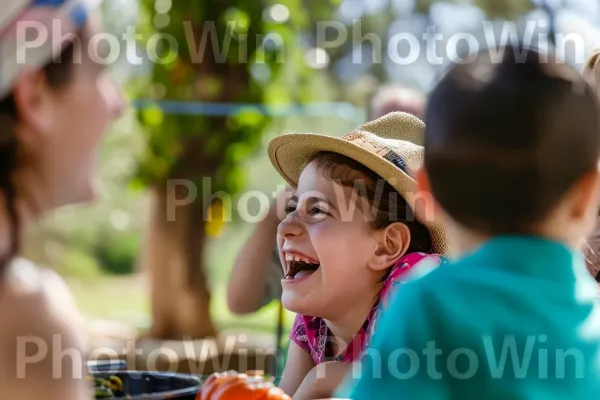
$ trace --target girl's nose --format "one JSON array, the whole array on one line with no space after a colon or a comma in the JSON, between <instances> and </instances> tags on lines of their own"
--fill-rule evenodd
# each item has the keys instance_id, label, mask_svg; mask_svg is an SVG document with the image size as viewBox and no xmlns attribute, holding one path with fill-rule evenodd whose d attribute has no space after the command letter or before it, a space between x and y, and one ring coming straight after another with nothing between
<instances>
[{"instance_id":1,"label":"girl's nose","mask_svg":"<svg viewBox=\"0 0 600 400\"><path fill-rule=\"evenodd\" d=\"M293 214L289 214L279 225L278 230L278 235L284 238L289 238L298 236L302 235L303 231L303 227L298 221L294 219Z\"/></svg>"}]
</instances>

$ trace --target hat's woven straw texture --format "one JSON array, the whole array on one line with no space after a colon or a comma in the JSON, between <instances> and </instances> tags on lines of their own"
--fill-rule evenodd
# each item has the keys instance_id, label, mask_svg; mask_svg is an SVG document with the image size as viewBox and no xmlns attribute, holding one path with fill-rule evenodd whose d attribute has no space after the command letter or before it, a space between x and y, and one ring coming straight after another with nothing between
<instances>
[{"instance_id":1,"label":"hat's woven straw texture","mask_svg":"<svg viewBox=\"0 0 600 400\"><path fill-rule=\"evenodd\" d=\"M308 160L320 152L334 152L358 161L382 177L399 192L413 210L419 198L424 198L416 193L416 183L410 174L409 165L416 162L421 163L424 157L423 138L425 124L412 114L395 112L368 123L340 139L319 134L302 133L282 135L272 140L269 145L269 156L276 169L289 184L296 187L303 168ZM422 222L430 231L435 251L441 254L448 254L448 246L444 226L431 218L426 218Z\"/></svg>"}]
</instances>

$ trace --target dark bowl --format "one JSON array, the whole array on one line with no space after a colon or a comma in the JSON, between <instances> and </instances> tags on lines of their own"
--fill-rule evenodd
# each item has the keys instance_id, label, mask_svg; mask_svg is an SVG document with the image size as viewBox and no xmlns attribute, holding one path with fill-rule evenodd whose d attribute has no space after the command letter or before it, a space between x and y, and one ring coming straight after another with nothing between
<instances>
[{"instance_id":1,"label":"dark bowl","mask_svg":"<svg viewBox=\"0 0 600 400\"><path fill-rule=\"evenodd\" d=\"M193 375L185 374L153 372L133 371L119 371L114 373L106 372L91 372L92 377L106 378L110 376L117 376L123 381L124 393L128 396L114 398L118 400L163 400L168 399L189 400L193 400L199 391L201 383L201 379Z\"/></svg>"},{"instance_id":2,"label":"dark bowl","mask_svg":"<svg viewBox=\"0 0 600 400\"><path fill-rule=\"evenodd\" d=\"M126 360L114 359L116 360L93 360L87 361L87 367L90 374L105 372L108 373L114 373L126 370Z\"/></svg>"}]
</instances>

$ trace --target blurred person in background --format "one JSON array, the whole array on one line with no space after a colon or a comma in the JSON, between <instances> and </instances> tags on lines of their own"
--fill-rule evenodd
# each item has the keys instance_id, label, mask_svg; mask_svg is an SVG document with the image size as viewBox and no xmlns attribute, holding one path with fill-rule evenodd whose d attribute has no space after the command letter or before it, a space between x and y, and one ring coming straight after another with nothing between
<instances>
[{"instance_id":1,"label":"blurred person in background","mask_svg":"<svg viewBox=\"0 0 600 400\"><path fill-rule=\"evenodd\" d=\"M600 281L600 217L599 217L594 231L590 237L583 243L582 248L585 258L587 267L590 273L594 276L597 281ZM597 49L590 57L584 66L583 75L585 79L594 89L597 95L600 95L600 66L600 49Z\"/></svg>"},{"instance_id":2,"label":"blurred person in background","mask_svg":"<svg viewBox=\"0 0 600 400\"><path fill-rule=\"evenodd\" d=\"M397 111L406 112L416 116L422 119L425 109L426 100L423 93L417 90L401 85L385 85L378 89L372 97L369 105L368 120L374 120L384 115Z\"/></svg>"},{"instance_id":3,"label":"blurred person in background","mask_svg":"<svg viewBox=\"0 0 600 400\"><path fill-rule=\"evenodd\" d=\"M77 400L93 398L92 386L83 378L85 371L86 344L83 320L65 283L53 272L39 268L27 261L17 258L23 233L35 222L49 212L61 206L93 200L96 194L97 152L99 144L111 121L120 115L125 105L121 91L116 87L102 65L92 61L87 50L91 39L98 30L98 21L88 17L99 5L100 0L5 0L0 18L0 182L0 346L0 398L16 399ZM28 48L17 35L17 27L24 23L30 26L48 27L46 40ZM17 59L17 51L24 51L25 59ZM61 28L54 33L52 23Z\"/></svg>"}]
</instances>

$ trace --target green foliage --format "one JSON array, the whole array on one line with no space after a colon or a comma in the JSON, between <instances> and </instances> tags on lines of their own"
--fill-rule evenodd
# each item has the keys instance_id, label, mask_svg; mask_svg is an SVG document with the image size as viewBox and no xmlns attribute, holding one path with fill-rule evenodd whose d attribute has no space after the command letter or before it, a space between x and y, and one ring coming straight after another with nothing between
<instances>
[{"instance_id":1,"label":"green foliage","mask_svg":"<svg viewBox=\"0 0 600 400\"><path fill-rule=\"evenodd\" d=\"M483 9L490 18L507 19L515 19L534 8L532 1L526 0L475 0L473 3Z\"/></svg>"},{"instance_id":2,"label":"green foliage","mask_svg":"<svg viewBox=\"0 0 600 400\"><path fill-rule=\"evenodd\" d=\"M515 19L534 8L532 1L528 0L473 0L472 3L484 10L489 18L510 19ZM435 3L445 2L450 3L465 3L465 0L447 0L443 1L437 0L416 0L415 5L416 11L423 14L427 14L431 6Z\"/></svg>"},{"instance_id":3,"label":"green foliage","mask_svg":"<svg viewBox=\"0 0 600 400\"><path fill-rule=\"evenodd\" d=\"M130 274L135 272L136 262L140 247L140 239L138 234L117 234L113 233L94 247L94 251L97 258L102 266L103 270L111 274L118 275Z\"/></svg>"},{"instance_id":4,"label":"green foliage","mask_svg":"<svg viewBox=\"0 0 600 400\"><path fill-rule=\"evenodd\" d=\"M102 271L97 260L86 252L76 248L68 248L62 255L60 262L56 269L62 276L86 279L93 279L102 276Z\"/></svg>"},{"instance_id":5,"label":"green foliage","mask_svg":"<svg viewBox=\"0 0 600 400\"><path fill-rule=\"evenodd\" d=\"M170 23L162 29L148 28L157 15L154 0L143 0L145 30L171 35L177 41L179 50L172 62L154 64L151 82L141 93L142 97L158 100L199 101L223 104L277 104L309 99L301 90L308 80L311 70L305 64L298 38L300 30L308 28L312 16L301 0L233 0L218 2L203 0L190 2L174 1L169 12ZM211 177L211 192L224 191L233 194L241 190L246 178L240 162L255 153L261 143L261 136L272 120L257 109L245 107L226 117L165 114L157 106L139 112L139 119L147 133L147 148L140 162L135 187L160 184L169 178L186 178L201 185L203 177ZM265 17L273 5L288 7L289 21L276 21ZM320 1L310 9L324 16L337 2ZM265 40L270 34L276 34L277 40ZM157 97L156 87L163 88Z\"/></svg>"}]
</instances>

